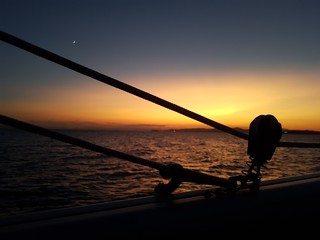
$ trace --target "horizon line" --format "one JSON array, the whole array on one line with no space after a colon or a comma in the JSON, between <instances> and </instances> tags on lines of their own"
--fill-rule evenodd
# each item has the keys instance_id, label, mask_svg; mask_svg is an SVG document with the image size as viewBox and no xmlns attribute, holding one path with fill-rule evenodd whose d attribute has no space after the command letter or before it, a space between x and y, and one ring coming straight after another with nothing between
<instances>
[{"instance_id":1,"label":"horizon line","mask_svg":"<svg viewBox=\"0 0 320 240\"><path fill-rule=\"evenodd\" d=\"M225 132L219 129L211 127L166 127L163 125L159 125L161 127L158 128L153 126L158 126L155 124L134 124L132 125L124 125L120 127L117 124L117 127L105 126L56 126L46 127L40 126L47 129L60 130L77 130L82 131L80 130L87 131L160 131L166 132L187 131L191 131L195 132L200 131L210 131ZM320 134L320 130L304 129L294 129L282 128L282 132L286 134L289 133L313 133ZM16 129L16 128L9 126L0 123L0 129ZM249 132L249 128L233 127L233 129L245 132Z\"/></svg>"}]
</instances>

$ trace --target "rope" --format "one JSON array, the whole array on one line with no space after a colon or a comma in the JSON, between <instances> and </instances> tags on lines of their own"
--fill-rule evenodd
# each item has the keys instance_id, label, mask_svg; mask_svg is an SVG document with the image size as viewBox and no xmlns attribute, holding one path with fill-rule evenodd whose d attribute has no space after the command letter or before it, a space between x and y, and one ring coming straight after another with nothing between
<instances>
[{"instance_id":1,"label":"rope","mask_svg":"<svg viewBox=\"0 0 320 240\"><path fill-rule=\"evenodd\" d=\"M164 165L159 163L144 159L134 156L121 152L111 149L94 144L77 138L73 137L44 128L34 125L18 120L0 114L0 123L13 127L37 134L51 138L80 147L86 149L100 153L115 157L126 160L146 166L160 170L164 170Z\"/></svg>"},{"instance_id":2,"label":"rope","mask_svg":"<svg viewBox=\"0 0 320 240\"><path fill-rule=\"evenodd\" d=\"M209 184L224 187L230 190L235 190L235 184L227 179L222 178L213 176L203 173L184 168L178 164L170 164L166 165L121 152L108 148L104 147L67 135L51 130L44 128L9 117L0 114L0 123L13 127L37 134L44 136L77 146L85 149L104 154L135 163L159 170L161 176L166 179L172 179L168 184L159 184L157 192L161 194L168 194L175 190L182 182L192 182L202 184ZM172 187L172 183L179 183L174 185L174 187Z\"/></svg>"}]
</instances>

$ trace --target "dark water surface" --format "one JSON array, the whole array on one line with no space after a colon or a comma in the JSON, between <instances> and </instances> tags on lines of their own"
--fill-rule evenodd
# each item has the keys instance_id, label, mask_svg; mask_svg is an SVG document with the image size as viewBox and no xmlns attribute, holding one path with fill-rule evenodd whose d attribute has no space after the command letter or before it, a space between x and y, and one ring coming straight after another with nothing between
<instances>
[{"instance_id":1,"label":"dark water surface","mask_svg":"<svg viewBox=\"0 0 320 240\"><path fill-rule=\"evenodd\" d=\"M88 205L116 200L152 195L154 187L160 182L167 182L160 177L158 170L86 150L54 140L11 128L0 128L0 217L24 213L58 208ZM241 171L247 169L246 163L249 159L247 155L247 142L233 136L217 131L110 131L61 130L61 132L103 146L161 163L176 162L186 168L225 178L241 174ZM290 176L296 176L313 173L320 171L320 149L304 148L277 148L272 159L267 165L267 169L262 169L262 180L273 179ZM281 141L320 142L320 134L283 134ZM212 187L188 183L183 183L175 192L181 192Z\"/></svg>"}]
</instances>

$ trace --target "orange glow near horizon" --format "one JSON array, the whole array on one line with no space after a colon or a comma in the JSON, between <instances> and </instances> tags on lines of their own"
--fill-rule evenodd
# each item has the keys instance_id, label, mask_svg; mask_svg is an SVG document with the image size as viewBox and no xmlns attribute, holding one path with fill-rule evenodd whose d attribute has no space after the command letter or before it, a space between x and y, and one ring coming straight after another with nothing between
<instances>
[{"instance_id":1,"label":"orange glow near horizon","mask_svg":"<svg viewBox=\"0 0 320 240\"><path fill-rule=\"evenodd\" d=\"M260 114L274 114L284 128L302 130L320 130L320 81L318 80L319 72L243 72L210 72L199 74L186 73L182 74L177 73L136 76L130 80L134 82L134 86L227 126L234 127L248 128L251 121ZM146 125L170 128L210 127L157 105L96 81L90 80L81 85L75 85L68 87L54 87L49 89L44 86L32 87L27 91L30 95L27 102L24 98L20 101L14 100L1 106L3 114L26 121L55 122L93 123L106 126ZM119 78L123 82L127 81Z\"/></svg>"}]
</instances>

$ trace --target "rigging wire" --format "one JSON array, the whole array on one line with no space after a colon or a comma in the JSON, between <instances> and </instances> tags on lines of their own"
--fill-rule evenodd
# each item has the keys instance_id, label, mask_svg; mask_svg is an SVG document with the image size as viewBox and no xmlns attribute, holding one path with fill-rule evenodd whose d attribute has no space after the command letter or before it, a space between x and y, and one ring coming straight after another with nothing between
<instances>
[{"instance_id":1,"label":"rigging wire","mask_svg":"<svg viewBox=\"0 0 320 240\"><path fill-rule=\"evenodd\" d=\"M181 114L195 120L203 123L207 125L243 139L248 140L249 138L248 134L234 129L198 114L161 98L144 91L132 86L110 77L74 62L56 54L25 41L12 35L2 31L0 31L1 40L7 43L15 46L22 49L60 65L70 69L104 83L127 92L144 99ZM278 147L288 147L311 148L320 148L320 143L309 143L287 142L279 142Z\"/></svg>"},{"instance_id":2,"label":"rigging wire","mask_svg":"<svg viewBox=\"0 0 320 240\"><path fill-rule=\"evenodd\" d=\"M241 179L241 185L246 186L248 181L255 180L260 180L260 166L255 175L250 171L255 168L253 164L247 173L242 176L234 178L226 179L213 176L187 169L178 164L162 164L131 155L101 146L76 138L18 120L0 114L0 123L31 132L77 146L86 149L122 159L159 170L161 176L166 179L172 179L166 184L160 183L155 187L155 192L159 194L169 194L175 190L183 182L192 182L202 184L210 184L225 187L228 191L233 192L237 189L237 178ZM25 41L0 30L0 36L3 41L53 62L102 82L159 105L225 132L243 139L249 140L249 135L214 121L189 110L144 91L115 79L107 76L53 53ZM320 148L320 143L303 143L279 142L277 146L290 147L304 147ZM252 175L256 176L252 180Z\"/></svg>"},{"instance_id":3,"label":"rigging wire","mask_svg":"<svg viewBox=\"0 0 320 240\"><path fill-rule=\"evenodd\" d=\"M0 36L1 36L1 40L22 49L63 66L67 68L71 69L77 72L90 77L99 81L117 88L132 94L149 101L157 104L186 116L203 123L228 133L241 138L248 140L248 135L244 133L207 118L196 113L165 100L149 93L127 84L98 72L79 64L44 49L34 45L16 37L5 32L1 31Z\"/></svg>"}]
</instances>

